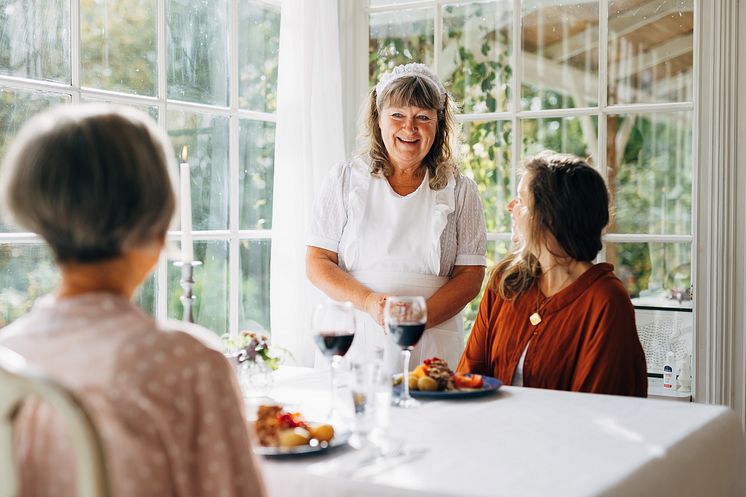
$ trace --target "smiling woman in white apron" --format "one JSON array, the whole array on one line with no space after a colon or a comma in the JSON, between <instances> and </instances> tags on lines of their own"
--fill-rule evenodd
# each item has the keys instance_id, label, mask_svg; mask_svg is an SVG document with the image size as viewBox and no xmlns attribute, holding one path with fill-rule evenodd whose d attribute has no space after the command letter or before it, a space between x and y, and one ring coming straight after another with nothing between
<instances>
[{"instance_id":1,"label":"smiling woman in white apron","mask_svg":"<svg viewBox=\"0 0 746 497\"><path fill-rule=\"evenodd\" d=\"M422 64L407 64L385 74L370 94L366 119L367 150L353 160L340 164L332 170L317 198L307 245L307 274L312 283L334 300L350 300L357 309L357 329L351 354L383 346L389 370L399 370L399 350L382 329L384 300L391 295L420 295L427 299L428 313L427 330L412 354L411 368L432 355L442 358L455 368L464 346L463 322L460 310L479 293L484 276L486 236L483 210L474 181L460 174L455 159L458 145L453 102L434 73Z\"/></svg>"}]
</instances>

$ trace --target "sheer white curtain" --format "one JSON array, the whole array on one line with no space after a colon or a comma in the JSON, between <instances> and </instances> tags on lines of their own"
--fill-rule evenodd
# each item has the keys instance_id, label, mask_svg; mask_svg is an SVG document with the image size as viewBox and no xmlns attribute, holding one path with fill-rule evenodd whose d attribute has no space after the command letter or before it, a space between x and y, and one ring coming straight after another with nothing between
<instances>
[{"instance_id":1,"label":"sheer white curtain","mask_svg":"<svg viewBox=\"0 0 746 497\"><path fill-rule=\"evenodd\" d=\"M339 48L337 0L282 0L281 17L274 186L270 285L272 342L286 348L292 353L299 365L313 365L315 347L308 332L312 307L320 294L308 282L305 275L305 237L315 193L330 167L344 159L344 135L342 125L342 90Z\"/></svg>"}]
</instances>

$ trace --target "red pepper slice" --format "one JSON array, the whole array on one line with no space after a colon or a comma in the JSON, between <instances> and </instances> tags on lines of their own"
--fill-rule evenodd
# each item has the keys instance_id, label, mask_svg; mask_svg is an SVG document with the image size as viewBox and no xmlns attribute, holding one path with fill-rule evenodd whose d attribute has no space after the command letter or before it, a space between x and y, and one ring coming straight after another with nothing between
<instances>
[{"instance_id":1,"label":"red pepper slice","mask_svg":"<svg viewBox=\"0 0 746 497\"><path fill-rule=\"evenodd\" d=\"M455 373L453 379L454 383L457 388L482 388L483 384L483 380L481 375L475 374L469 374Z\"/></svg>"}]
</instances>

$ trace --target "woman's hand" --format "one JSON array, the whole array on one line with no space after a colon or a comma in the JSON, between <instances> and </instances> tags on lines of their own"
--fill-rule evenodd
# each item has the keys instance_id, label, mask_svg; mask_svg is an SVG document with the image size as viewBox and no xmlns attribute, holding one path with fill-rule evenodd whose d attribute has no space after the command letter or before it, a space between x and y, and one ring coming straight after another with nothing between
<instances>
[{"instance_id":1,"label":"woman's hand","mask_svg":"<svg viewBox=\"0 0 746 497\"><path fill-rule=\"evenodd\" d=\"M388 295L374 292L356 280L348 273L339 267L337 253L324 249L308 246L307 250L306 263L306 272L309 279L313 284L331 298L338 301L351 301L357 309L369 314L378 325L383 325L383 309Z\"/></svg>"},{"instance_id":2,"label":"woman's hand","mask_svg":"<svg viewBox=\"0 0 746 497\"><path fill-rule=\"evenodd\" d=\"M373 318L375 322L382 326L383 326L383 311L387 296L383 294L375 292L371 292L365 297L364 304L364 311L368 313Z\"/></svg>"}]
</instances>

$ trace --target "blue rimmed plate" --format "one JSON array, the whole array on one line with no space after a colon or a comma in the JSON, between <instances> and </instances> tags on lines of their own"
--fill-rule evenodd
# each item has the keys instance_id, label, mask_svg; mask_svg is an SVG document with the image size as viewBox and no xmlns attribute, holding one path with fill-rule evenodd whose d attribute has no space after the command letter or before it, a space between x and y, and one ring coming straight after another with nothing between
<instances>
[{"instance_id":1,"label":"blue rimmed plate","mask_svg":"<svg viewBox=\"0 0 746 497\"><path fill-rule=\"evenodd\" d=\"M410 390L410 395L415 398L430 399L454 399L479 397L489 395L494 393L503 385L500 380L490 376L482 375L483 385L482 389L463 389L448 391L430 391ZM401 391L401 385L397 385L393 387L393 395L400 395Z\"/></svg>"}]
</instances>

